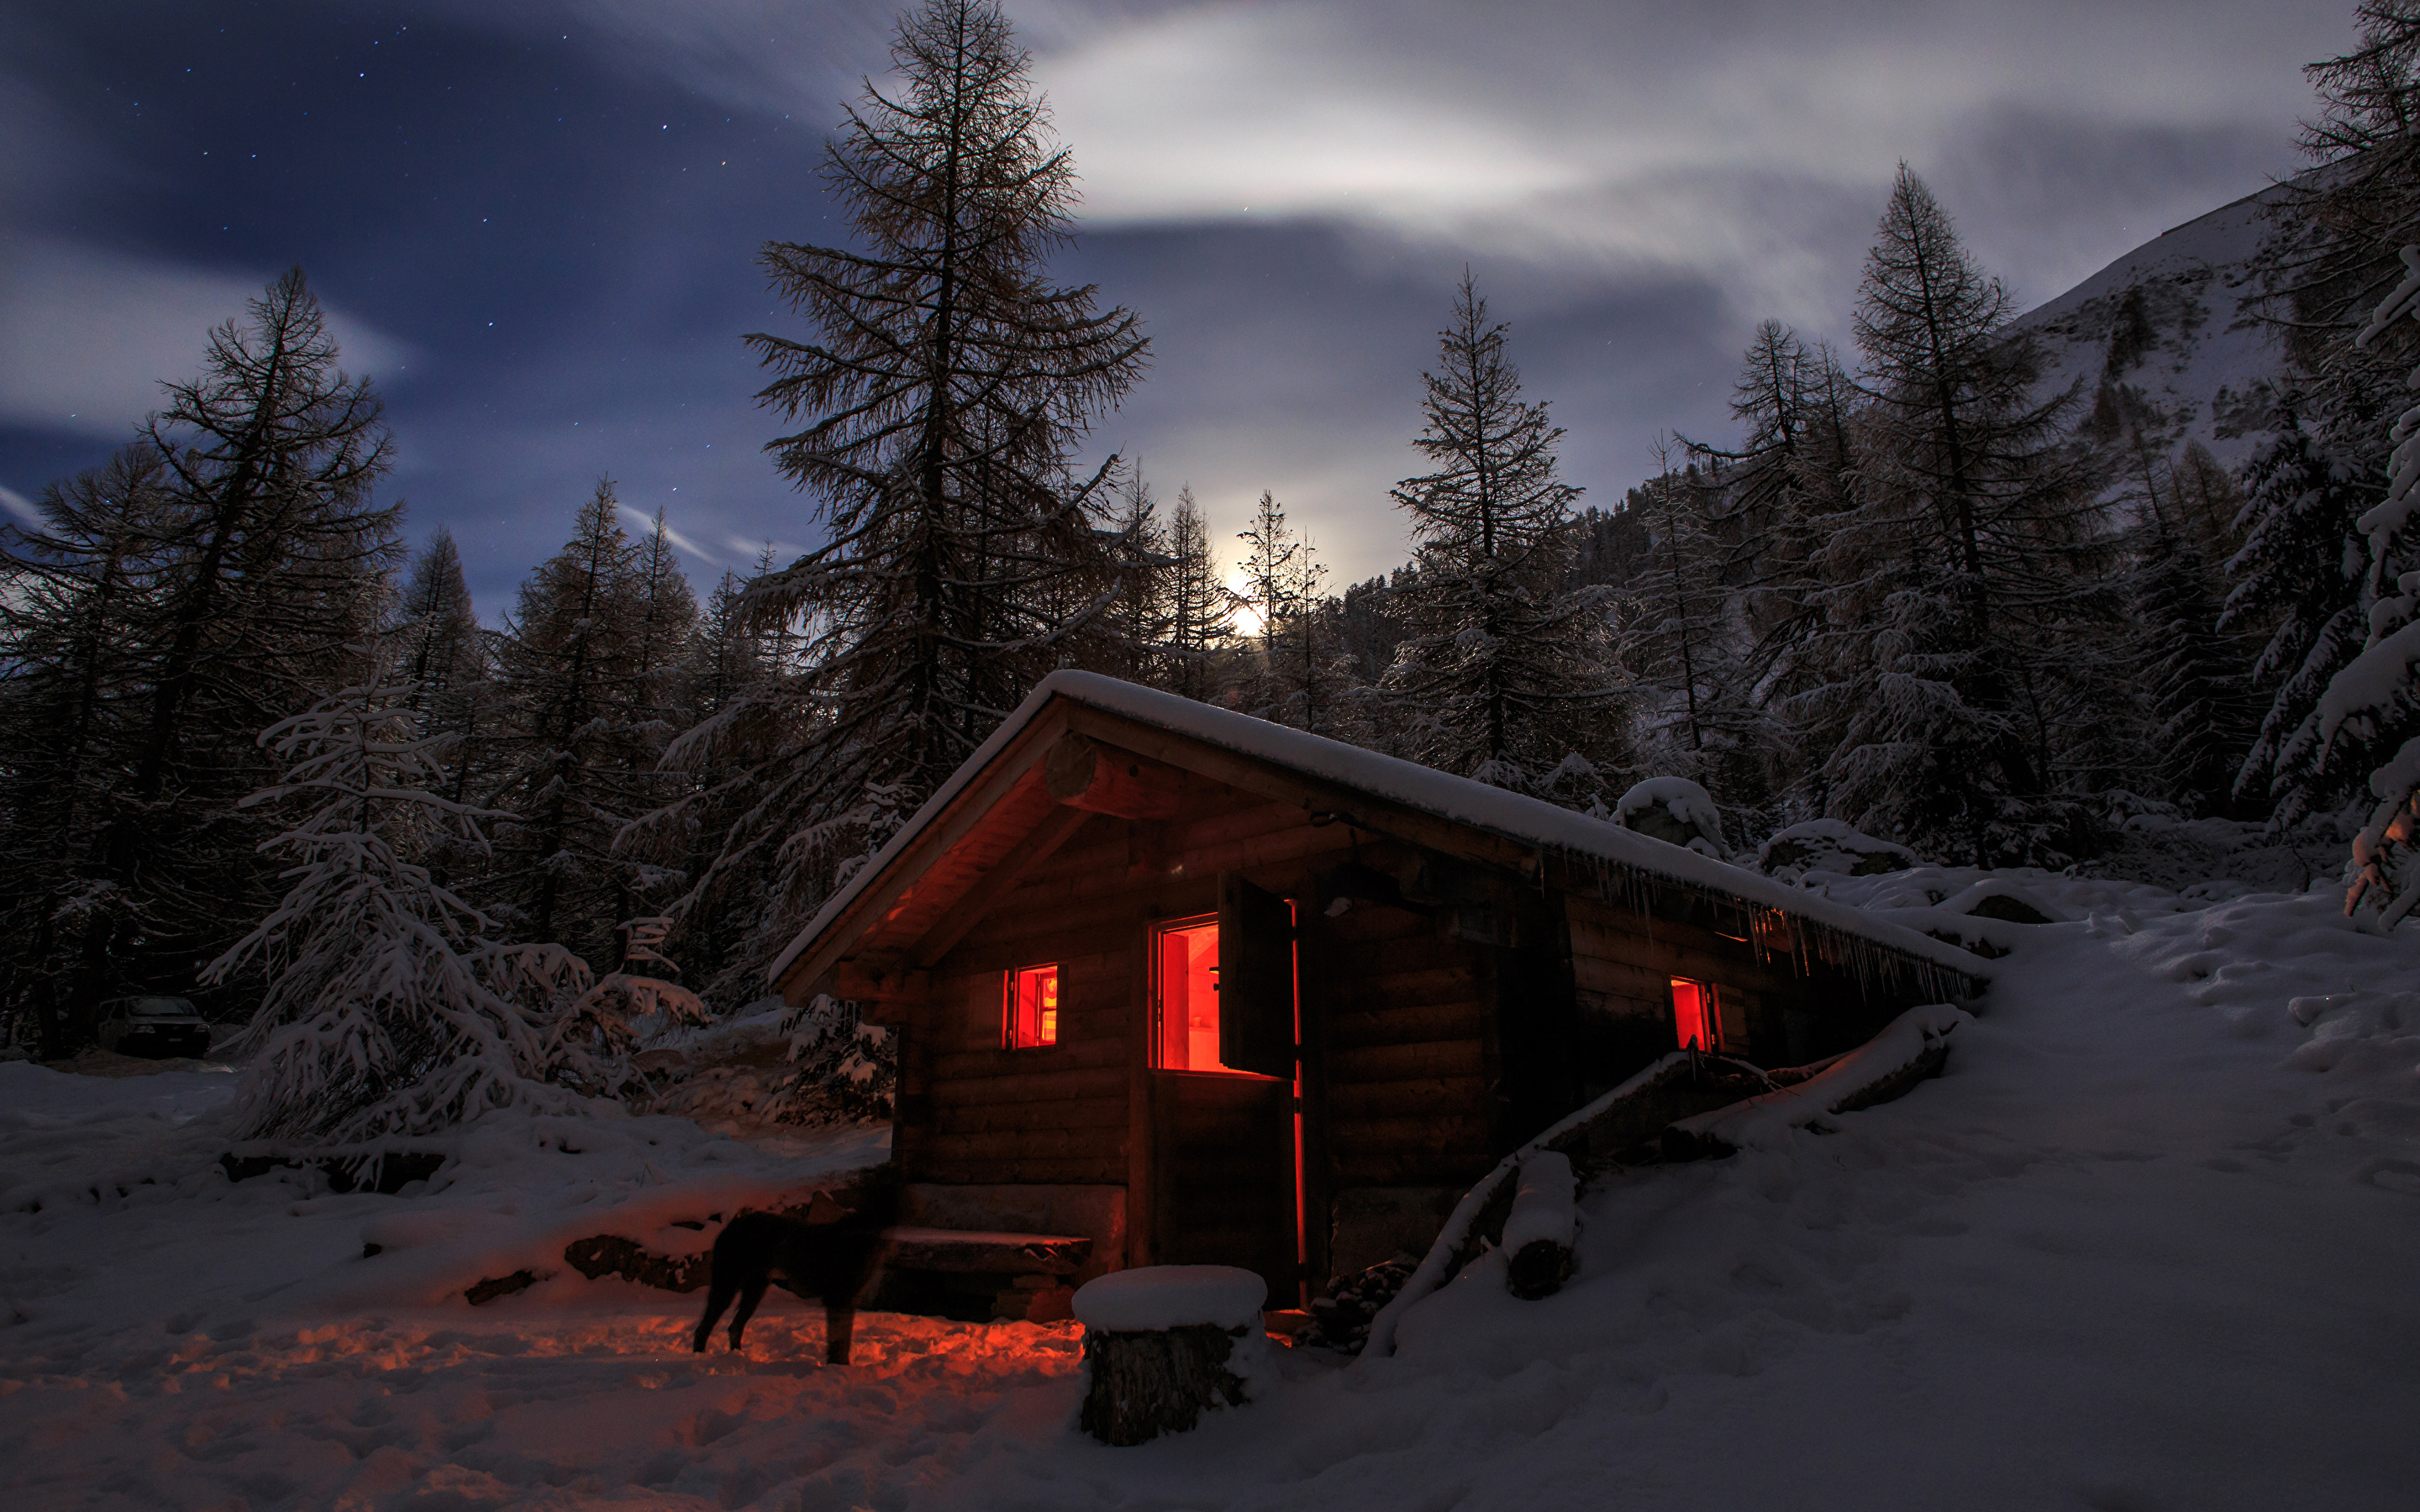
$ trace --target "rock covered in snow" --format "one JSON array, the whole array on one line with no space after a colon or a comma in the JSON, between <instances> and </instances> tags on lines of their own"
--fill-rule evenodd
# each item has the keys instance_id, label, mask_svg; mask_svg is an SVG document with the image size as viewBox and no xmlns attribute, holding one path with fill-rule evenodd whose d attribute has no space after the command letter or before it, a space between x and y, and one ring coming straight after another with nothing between
<instances>
[{"instance_id":1,"label":"rock covered in snow","mask_svg":"<svg viewBox=\"0 0 2420 1512\"><path fill-rule=\"evenodd\" d=\"M1227 1328L1258 1326L1267 1293L1266 1283L1255 1273L1233 1267L1212 1265L1172 1265L1136 1268L1099 1276L1077 1290L1073 1303L1076 1318L1089 1329L1104 1332L1158 1331L1188 1325L1210 1324Z\"/></svg>"},{"instance_id":2,"label":"rock covered in snow","mask_svg":"<svg viewBox=\"0 0 2420 1512\"><path fill-rule=\"evenodd\" d=\"M1613 821L1635 832L1689 849L1716 859L1725 858L1722 825L1716 804L1702 786L1687 779L1668 776L1647 779L1629 788L1615 804L1612 814Z\"/></svg>"},{"instance_id":3,"label":"rock covered in snow","mask_svg":"<svg viewBox=\"0 0 2420 1512\"><path fill-rule=\"evenodd\" d=\"M1991 877L1979 880L1936 905L1943 913L1974 918L1993 918L2012 923L2038 925L2069 921L2072 916L2006 878Z\"/></svg>"},{"instance_id":4,"label":"rock covered in snow","mask_svg":"<svg viewBox=\"0 0 2420 1512\"><path fill-rule=\"evenodd\" d=\"M1788 826L1769 838L1759 849L1756 866L1763 873L1792 880L1812 872L1847 876L1867 876L1909 869L1922 864L1920 858L1907 847L1865 834L1838 819L1818 819Z\"/></svg>"}]
</instances>

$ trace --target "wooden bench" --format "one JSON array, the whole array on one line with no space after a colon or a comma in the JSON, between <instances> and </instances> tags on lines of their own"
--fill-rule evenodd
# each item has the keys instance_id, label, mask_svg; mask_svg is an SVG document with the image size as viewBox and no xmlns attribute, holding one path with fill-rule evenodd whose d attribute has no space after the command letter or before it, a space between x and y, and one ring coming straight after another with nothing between
<instances>
[{"instance_id":1,"label":"wooden bench","mask_svg":"<svg viewBox=\"0 0 2420 1512\"><path fill-rule=\"evenodd\" d=\"M899 1226L883 1230L877 1305L975 1320L982 1318L1049 1322L1071 1318L1072 1290L1066 1280L1085 1264L1094 1242L1090 1237Z\"/></svg>"}]
</instances>

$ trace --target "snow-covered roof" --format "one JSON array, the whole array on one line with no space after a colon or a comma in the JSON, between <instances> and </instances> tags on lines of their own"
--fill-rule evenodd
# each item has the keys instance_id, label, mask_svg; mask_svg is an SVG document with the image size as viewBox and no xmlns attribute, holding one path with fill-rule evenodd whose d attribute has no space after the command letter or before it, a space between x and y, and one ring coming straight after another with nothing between
<instances>
[{"instance_id":1,"label":"snow-covered roof","mask_svg":"<svg viewBox=\"0 0 2420 1512\"><path fill-rule=\"evenodd\" d=\"M867 864L857 871L773 963L768 975L776 985L799 957L1055 699L1120 716L1562 857L1595 862L1767 907L1978 980L1991 975L1981 959L1960 948L1766 876L1532 797L1226 709L1093 673L1065 670L1048 675Z\"/></svg>"}]
</instances>

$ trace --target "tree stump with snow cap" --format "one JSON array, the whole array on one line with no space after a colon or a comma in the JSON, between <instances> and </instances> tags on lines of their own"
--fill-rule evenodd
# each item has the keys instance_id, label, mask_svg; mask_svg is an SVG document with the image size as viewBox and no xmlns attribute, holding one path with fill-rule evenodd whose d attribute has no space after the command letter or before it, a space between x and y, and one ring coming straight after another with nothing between
<instances>
[{"instance_id":1,"label":"tree stump with snow cap","mask_svg":"<svg viewBox=\"0 0 2420 1512\"><path fill-rule=\"evenodd\" d=\"M1082 1353L1089 1383L1078 1422L1083 1430L1109 1445L1138 1445L1159 1435L1191 1430L1206 1409L1245 1404L1262 1393L1271 1362L1262 1317L1266 1283L1252 1272L1231 1267L1198 1265L1138 1268L1096 1278L1075 1292L1073 1310L1086 1329Z\"/></svg>"}]
</instances>

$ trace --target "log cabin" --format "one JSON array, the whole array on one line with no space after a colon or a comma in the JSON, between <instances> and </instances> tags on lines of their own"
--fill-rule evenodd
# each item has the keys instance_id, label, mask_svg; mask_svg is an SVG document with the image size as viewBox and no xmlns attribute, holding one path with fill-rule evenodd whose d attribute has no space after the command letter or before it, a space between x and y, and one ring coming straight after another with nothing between
<instances>
[{"instance_id":1,"label":"log cabin","mask_svg":"<svg viewBox=\"0 0 2420 1512\"><path fill-rule=\"evenodd\" d=\"M1990 968L1969 952L1768 877L1536 799L1187 700L1085 672L1055 672L820 911L771 967L773 984L793 1004L831 994L902 1036L893 1147L908 1225L1089 1237L1083 1278L1125 1266L1218 1262L1260 1272L1277 1306L1336 1276L1427 1245L1463 1191L1506 1152L1657 1058L1688 1044L1768 1065L1799 1064L1859 1045L1906 1006L1976 997Z\"/></svg>"}]
</instances>

